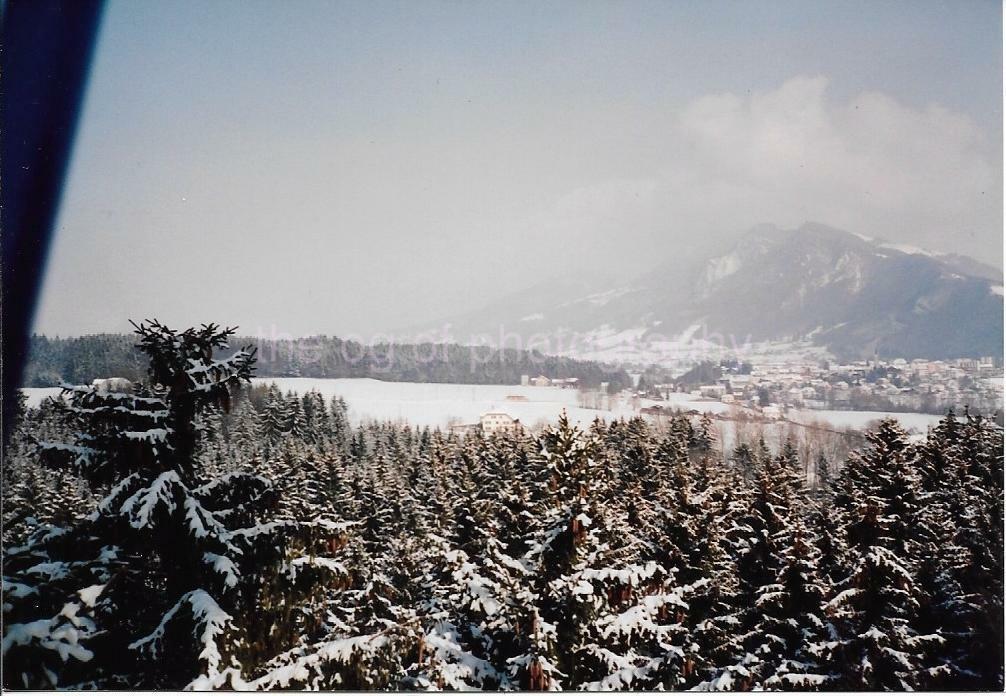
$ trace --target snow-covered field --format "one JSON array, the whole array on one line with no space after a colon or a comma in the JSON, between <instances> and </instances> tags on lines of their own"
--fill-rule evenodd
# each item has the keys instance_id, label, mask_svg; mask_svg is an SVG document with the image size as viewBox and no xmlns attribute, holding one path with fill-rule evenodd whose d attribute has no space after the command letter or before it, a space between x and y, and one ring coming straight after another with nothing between
<instances>
[{"instance_id":1,"label":"snow-covered field","mask_svg":"<svg viewBox=\"0 0 1006 696\"><path fill-rule=\"evenodd\" d=\"M874 411L805 410L791 409L787 414L787 419L804 424L823 422L837 429L851 428L856 429L865 429L875 422L887 417L894 417L912 435L924 435L929 427L937 424L943 416L918 413L890 413Z\"/></svg>"},{"instance_id":2,"label":"snow-covered field","mask_svg":"<svg viewBox=\"0 0 1006 696\"><path fill-rule=\"evenodd\" d=\"M257 378L252 381L258 384L274 383L283 391L306 392L315 389L328 399L335 395L343 397L348 404L350 420L355 423L377 420L403 421L417 426L444 427L453 423L477 423L482 413L490 411L502 411L532 427L542 421L554 422L565 408L572 422L587 425L599 416L606 419L632 416L635 412L625 401L615 404L613 410L597 410L579 407L577 390L552 387L531 387L500 385L474 385L392 382L368 379ZM508 401L507 396L524 396L528 401Z\"/></svg>"},{"instance_id":3,"label":"snow-covered field","mask_svg":"<svg viewBox=\"0 0 1006 696\"><path fill-rule=\"evenodd\" d=\"M577 390L549 387L531 387L500 385L472 385L390 382L368 379L258 378L253 381L261 384L276 383L281 390L302 393L314 389L330 399L333 395L343 396L349 406L350 418L356 423L372 420L406 421L419 426L444 427L452 423L474 423L486 411L501 410L531 426L543 421L554 422L564 408L572 421L586 425L599 416L607 420L638 415L638 407L658 404L671 409L691 410L729 417L731 412L745 409L683 393L672 393L669 401L643 400L634 404L625 399L614 400L610 409L591 409L579 407ZM838 430L848 427L860 429L888 415L893 416L911 433L923 436L929 426L939 422L940 415L863 411L791 410L786 418L801 424L825 423ZM507 396L524 396L528 401L509 401Z\"/></svg>"},{"instance_id":4,"label":"snow-covered field","mask_svg":"<svg viewBox=\"0 0 1006 696\"><path fill-rule=\"evenodd\" d=\"M565 408L571 421L586 427L597 417L610 420L637 415L639 407L657 405L672 409L695 410L729 418L732 412L754 415L749 410L683 393L671 393L669 401L642 400L632 403L624 398L615 398L600 404L606 408L583 408L577 390L546 387L389 382L371 379L257 378L252 381L257 384L275 383L284 393L290 391L302 394L311 390L319 391L327 400L336 395L343 397L349 406L350 419L355 424L374 420L407 422L416 426L444 427L456 423L476 423L482 414L491 411L502 411L532 427L548 422L554 422ZM914 436L924 435L928 427L939 421L940 416L914 413L888 413L872 411L794 410L787 412L787 419L800 424L824 423L838 430L848 428L862 429L888 415L895 417ZM59 388L24 388L29 406L38 406L43 399L60 394ZM508 400L509 396L522 397L527 400Z\"/></svg>"},{"instance_id":5,"label":"snow-covered field","mask_svg":"<svg viewBox=\"0 0 1006 696\"><path fill-rule=\"evenodd\" d=\"M58 396L62 390L58 387L48 387L44 388L22 388L21 390L26 396L27 407L37 408L41 403L45 399Z\"/></svg>"},{"instance_id":6,"label":"snow-covered field","mask_svg":"<svg viewBox=\"0 0 1006 696\"><path fill-rule=\"evenodd\" d=\"M661 335L659 322L654 326L618 330L606 325L585 333L568 332L573 336L566 345L553 346L554 353L580 359L627 365L644 365L657 364L684 372L699 360L706 359L717 360L730 357L762 364L791 364L795 362L819 361L831 357L827 350L808 341L782 342L752 342L746 337L707 334L702 326L695 324L678 335Z\"/></svg>"},{"instance_id":7,"label":"snow-covered field","mask_svg":"<svg viewBox=\"0 0 1006 696\"><path fill-rule=\"evenodd\" d=\"M810 425L823 424L837 430L851 428L860 430L868 428L878 421L886 417L894 417L912 435L924 435L929 427L938 423L942 416L922 413L891 413L879 411L852 411L830 410L790 409L786 412L785 420L800 424ZM669 401L644 401L644 405L658 404L674 409L696 410L729 417L732 413L749 417L758 417L757 411L750 409L703 399L692 395L680 393L671 393Z\"/></svg>"},{"instance_id":8,"label":"snow-covered field","mask_svg":"<svg viewBox=\"0 0 1006 696\"><path fill-rule=\"evenodd\" d=\"M643 406L659 404L672 409L696 410L702 413L709 413L716 417L715 424L717 439L723 449L729 451L737 443L738 431L746 432L745 439L750 439L753 431L765 436L766 441L773 450L777 449L787 437L792 435L799 439L822 428L839 434L849 428L856 430L867 430L886 417L894 417L908 433L912 441L920 441L926 436L928 428L936 424L943 416L915 413L889 413L873 411L849 411L790 409L782 420L762 420L758 412L752 409L705 400L685 394L672 394L671 402L658 402L644 401Z\"/></svg>"}]
</instances>

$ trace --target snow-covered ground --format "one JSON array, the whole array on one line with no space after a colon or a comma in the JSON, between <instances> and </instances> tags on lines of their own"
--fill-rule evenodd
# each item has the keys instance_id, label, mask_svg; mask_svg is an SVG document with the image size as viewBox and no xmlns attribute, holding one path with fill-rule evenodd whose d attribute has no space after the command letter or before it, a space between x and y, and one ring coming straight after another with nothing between
<instances>
[{"instance_id":1,"label":"snow-covered ground","mask_svg":"<svg viewBox=\"0 0 1006 696\"><path fill-rule=\"evenodd\" d=\"M739 408L716 400L711 400L687 393L673 392L668 395L668 399L663 401L644 399L641 406L660 406L671 409L694 410L715 415L720 414L727 414Z\"/></svg>"},{"instance_id":2,"label":"snow-covered ground","mask_svg":"<svg viewBox=\"0 0 1006 696\"><path fill-rule=\"evenodd\" d=\"M578 390L560 388L507 385L475 385L393 382L370 379L257 378L252 381L257 384L275 383L284 393L290 391L301 394L313 390L320 392L327 400L336 395L343 397L349 406L350 419L355 424L374 420L407 422L416 426L444 427L456 423L476 423L482 414L491 411L502 411L532 427L556 420L564 408L572 421L586 427L597 417L610 420L637 415L640 407L659 405L669 409L693 410L727 418L733 414L751 417L757 415L753 411L683 393L672 393L668 401L637 400L634 404L625 398L602 399L601 409L582 407ZM837 430L848 428L863 429L885 416L894 416L912 435L921 436L942 417L938 415L865 411L802 410L790 409L786 419L799 424L823 423ZM59 388L25 388L29 406L38 406L44 398L59 395ZM508 400L510 396L522 397L527 400Z\"/></svg>"},{"instance_id":3,"label":"snow-covered ground","mask_svg":"<svg viewBox=\"0 0 1006 696\"><path fill-rule=\"evenodd\" d=\"M911 435L925 435L929 427L937 424L944 416L918 413L891 413L872 411L807 410L792 409L787 412L786 418L795 422L804 424L825 423L837 429L851 428L861 430L886 417L894 417Z\"/></svg>"},{"instance_id":4,"label":"snow-covered ground","mask_svg":"<svg viewBox=\"0 0 1006 696\"><path fill-rule=\"evenodd\" d=\"M762 364L788 364L820 361L832 357L826 349L807 340L788 342L751 342L749 338L706 333L701 325L696 324L677 335L662 335L659 326L630 328L619 330L607 325L583 333L569 332L569 342L551 347L554 353L579 359L618 364L624 366L657 364L684 372L699 360L708 359L717 360L730 357Z\"/></svg>"},{"instance_id":5,"label":"snow-covered ground","mask_svg":"<svg viewBox=\"0 0 1006 696\"><path fill-rule=\"evenodd\" d=\"M62 390L58 387L47 387L45 388L22 388L21 391L25 394L28 407L37 408L41 403L45 399L58 396Z\"/></svg>"},{"instance_id":6,"label":"snow-covered ground","mask_svg":"<svg viewBox=\"0 0 1006 696\"><path fill-rule=\"evenodd\" d=\"M578 405L578 391L571 389L498 385L475 385L393 382L368 379L257 378L252 381L257 384L275 383L282 391L293 391L302 394L313 389L328 399L335 395L343 397L348 404L350 420L354 423L388 420L406 422L417 426L444 427L453 423L476 423L482 414L491 411L502 411L532 427L543 421L554 422L565 408L572 422L587 425L599 416L608 420L632 416L635 412L624 399L614 404L612 410L585 409ZM524 396L528 401L509 401L507 396Z\"/></svg>"},{"instance_id":7,"label":"snow-covered ground","mask_svg":"<svg viewBox=\"0 0 1006 696\"><path fill-rule=\"evenodd\" d=\"M372 420L405 421L419 426L444 427L452 423L475 423L485 411L502 411L532 426L544 421L554 422L564 408L572 421L587 425L597 417L609 420L637 415L639 407L658 405L671 409L693 410L729 418L732 412L755 415L749 410L683 393L672 393L668 401L641 400L633 404L625 398L613 399L609 409L581 408L577 390L549 387L532 387L500 385L473 385L390 382L367 379L257 378L253 381L260 384L276 383L281 390L302 393L315 389L328 399L335 395L343 396L349 406L350 418L356 423ZM942 416L913 413L889 413L870 411L790 410L786 419L802 424L824 423L839 431L848 427L861 429L886 416L894 416L911 434L924 435L928 427L938 422ZM523 396L528 401L510 401L507 396Z\"/></svg>"},{"instance_id":8,"label":"snow-covered ground","mask_svg":"<svg viewBox=\"0 0 1006 696\"><path fill-rule=\"evenodd\" d=\"M737 443L737 430L748 431L755 429L764 434L768 444L775 450L790 434L800 438L805 434L821 428L838 433L850 428L854 430L868 430L885 417L894 417L909 434L912 441L923 440L930 427L938 423L942 416L917 413L891 413L872 411L853 411L790 409L782 420L764 420L756 410L709 400L686 394L671 394L671 400L662 402L643 400L643 407L658 404L671 409L693 410L714 415L718 442L728 451Z\"/></svg>"}]
</instances>

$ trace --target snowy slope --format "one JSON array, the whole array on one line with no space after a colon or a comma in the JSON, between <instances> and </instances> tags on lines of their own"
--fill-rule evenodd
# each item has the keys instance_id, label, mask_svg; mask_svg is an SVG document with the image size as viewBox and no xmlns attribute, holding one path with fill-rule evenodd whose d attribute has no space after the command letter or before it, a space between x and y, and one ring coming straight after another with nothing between
<instances>
[{"instance_id":1,"label":"snowy slope","mask_svg":"<svg viewBox=\"0 0 1006 696\"><path fill-rule=\"evenodd\" d=\"M882 356L942 358L1002 353L1002 273L968 258L872 239L814 223L790 231L763 224L742 235L732 246L708 258L682 252L641 276L603 284L584 279L575 283L543 285L497 301L479 311L450 319L454 337L518 334L526 339L533 333L546 337L544 352L623 361L665 361L661 355L711 347L695 341L696 337L725 350L751 344L794 346L806 341L843 358Z\"/></svg>"}]
</instances>

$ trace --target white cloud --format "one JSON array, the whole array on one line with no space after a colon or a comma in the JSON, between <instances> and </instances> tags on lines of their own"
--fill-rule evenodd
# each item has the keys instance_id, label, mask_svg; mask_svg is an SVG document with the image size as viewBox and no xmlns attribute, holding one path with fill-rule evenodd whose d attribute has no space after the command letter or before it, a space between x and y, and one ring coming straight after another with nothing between
<instances>
[{"instance_id":1,"label":"white cloud","mask_svg":"<svg viewBox=\"0 0 1006 696\"><path fill-rule=\"evenodd\" d=\"M762 221L792 226L810 218L869 235L951 250L962 244L966 253L987 258L998 256L1000 243L988 248L1002 231L1001 170L992 163L998 159L983 134L969 118L936 105L914 110L881 93L865 92L842 104L828 100L826 77L799 77L788 81L775 90L743 97L730 94L702 97L687 105L672 123L672 139L682 155L665 169L666 195L680 215L698 225L725 217L743 226Z\"/></svg>"},{"instance_id":2,"label":"white cloud","mask_svg":"<svg viewBox=\"0 0 1006 696\"><path fill-rule=\"evenodd\" d=\"M773 90L742 95L714 94L697 98L669 116L663 133L654 134L652 154L638 161L640 178L603 180L571 191L530 223L546 235L601 243L614 230L623 240L636 241L653 254L655 262L679 245L741 231L764 221L791 228L805 221L821 222L865 235L947 251L958 251L994 263L1001 253L1002 209L1001 169L989 138L968 117L934 104L922 109L909 107L880 92L864 92L842 103L829 98L827 77L794 77Z\"/></svg>"}]
</instances>

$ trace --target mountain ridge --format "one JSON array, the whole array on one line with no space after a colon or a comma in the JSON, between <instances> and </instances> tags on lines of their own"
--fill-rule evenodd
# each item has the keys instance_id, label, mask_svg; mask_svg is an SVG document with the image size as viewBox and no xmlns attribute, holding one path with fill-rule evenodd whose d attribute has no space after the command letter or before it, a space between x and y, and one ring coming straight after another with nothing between
<instances>
[{"instance_id":1,"label":"mountain ridge","mask_svg":"<svg viewBox=\"0 0 1006 696\"><path fill-rule=\"evenodd\" d=\"M873 357L944 358L1002 354L1002 271L960 254L944 254L858 235L818 223L806 223L792 230L762 224L748 230L723 252L696 257L687 253L666 258L652 269L620 282L592 282L588 277L563 284L544 284L495 300L482 309L448 319L453 337L576 333L634 331L644 335L681 336L698 325L708 334L743 336L752 341L810 340L841 358Z\"/></svg>"}]
</instances>

